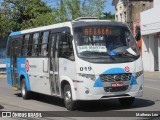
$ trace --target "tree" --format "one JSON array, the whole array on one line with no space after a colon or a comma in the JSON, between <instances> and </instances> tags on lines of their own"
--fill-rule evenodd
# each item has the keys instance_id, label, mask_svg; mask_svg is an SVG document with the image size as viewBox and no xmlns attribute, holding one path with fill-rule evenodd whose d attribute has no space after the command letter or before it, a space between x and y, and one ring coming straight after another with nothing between
<instances>
[{"instance_id":1,"label":"tree","mask_svg":"<svg viewBox=\"0 0 160 120\"><path fill-rule=\"evenodd\" d=\"M102 17L100 19L115 20L115 15L110 12L104 12Z\"/></svg>"},{"instance_id":2,"label":"tree","mask_svg":"<svg viewBox=\"0 0 160 120\"><path fill-rule=\"evenodd\" d=\"M48 6L48 4L44 2L46 0L4 0L1 7L0 12L0 21L2 21L0 25L1 29L0 30L0 37L5 37L6 35L12 31L16 31L41 26L43 26L60 22L69 21L67 20L72 20L78 17L84 17L88 16L95 17L101 17L103 10L105 6L106 0L56 0L56 6L52 7L52 8ZM49 0L46 1L49 2Z\"/></svg>"},{"instance_id":3,"label":"tree","mask_svg":"<svg viewBox=\"0 0 160 120\"><path fill-rule=\"evenodd\" d=\"M57 1L57 5L56 6L58 7L54 7L53 10L54 14L58 15L57 16L56 18L57 22L63 22L69 20L73 20L78 17L84 17L88 16L93 17L100 17L102 15L104 7L105 7L106 0L59 0L61 1Z\"/></svg>"},{"instance_id":4,"label":"tree","mask_svg":"<svg viewBox=\"0 0 160 120\"><path fill-rule=\"evenodd\" d=\"M87 16L96 17L101 18L99 17L103 14L103 10L105 6L106 0L83 0L82 4L81 13L82 16Z\"/></svg>"},{"instance_id":5,"label":"tree","mask_svg":"<svg viewBox=\"0 0 160 120\"><path fill-rule=\"evenodd\" d=\"M52 9L45 4L45 3L40 0L4 0L4 2L2 2L2 6L3 14L1 12L1 19L6 19L10 22L9 23L11 22L12 26L9 31L14 31L31 28L41 26L47 25L55 23L53 14L52 13ZM5 24L7 24L7 21L5 21Z\"/></svg>"},{"instance_id":6,"label":"tree","mask_svg":"<svg viewBox=\"0 0 160 120\"><path fill-rule=\"evenodd\" d=\"M12 29L13 29L14 23L11 19L10 21L10 16L8 16L5 12L5 10L4 12L1 8L0 11L0 39L7 37L11 30Z\"/></svg>"}]
</instances>

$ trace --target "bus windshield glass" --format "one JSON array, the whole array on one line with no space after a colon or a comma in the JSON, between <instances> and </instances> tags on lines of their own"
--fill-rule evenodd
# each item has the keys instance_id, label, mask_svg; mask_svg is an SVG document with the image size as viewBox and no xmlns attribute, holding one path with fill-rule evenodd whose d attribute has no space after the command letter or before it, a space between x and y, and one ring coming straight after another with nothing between
<instances>
[{"instance_id":1,"label":"bus windshield glass","mask_svg":"<svg viewBox=\"0 0 160 120\"><path fill-rule=\"evenodd\" d=\"M74 36L77 52L79 57L86 58L106 58L107 56L109 57L122 58L124 57L129 58L133 58L139 56L139 50L136 43L134 38L130 31L129 31L127 27L117 26L106 26L102 25L104 26L88 26L78 27L74 28Z\"/></svg>"}]
</instances>

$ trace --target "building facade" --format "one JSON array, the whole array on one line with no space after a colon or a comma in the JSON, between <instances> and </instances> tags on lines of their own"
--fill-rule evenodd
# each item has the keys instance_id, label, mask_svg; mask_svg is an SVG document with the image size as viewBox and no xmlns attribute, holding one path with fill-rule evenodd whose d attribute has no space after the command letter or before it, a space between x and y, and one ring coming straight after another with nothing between
<instances>
[{"instance_id":1,"label":"building facade","mask_svg":"<svg viewBox=\"0 0 160 120\"><path fill-rule=\"evenodd\" d=\"M153 8L143 12L141 12L141 33L143 41L142 42L142 57L144 66L144 70L147 71L160 71L160 11L160 0L154 0L154 6Z\"/></svg>"},{"instance_id":2,"label":"building facade","mask_svg":"<svg viewBox=\"0 0 160 120\"><path fill-rule=\"evenodd\" d=\"M126 22L127 20L127 8L124 0L113 0L112 3L113 6L114 4L116 12L115 15L115 20L117 21Z\"/></svg>"},{"instance_id":3,"label":"building facade","mask_svg":"<svg viewBox=\"0 0 160 120\"><path fill-rule=\"evenodd\" d=\"M128 23L128 24L130 27L134 35L136 35L136 30L140 28L140 12L144 11L153 7L153 0L113 0L112 3L113 7L114 5L116 10L115 16L115 20L118 21L124 22Z\"/></svg>"}]
</instances>

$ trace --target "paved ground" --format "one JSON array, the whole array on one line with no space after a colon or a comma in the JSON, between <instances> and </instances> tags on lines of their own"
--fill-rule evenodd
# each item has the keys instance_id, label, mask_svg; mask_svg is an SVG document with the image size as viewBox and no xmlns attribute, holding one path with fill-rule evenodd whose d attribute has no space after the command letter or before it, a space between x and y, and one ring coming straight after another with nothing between
<instances>
[{"instance_id":1,"label":"paved ground","mask_svg":"<svg viewBox=\"0 0 160 120\"><path fill-rule=\"evenodd\" d=\"M129 117L125 118L121 117L99 117L104 115L111 116L119 116L119 114L129 115L129 111L142 111L140 112L149 111L160 111L160 79L159 74L155 73L150 73L146 74L145 72L145 76L144 93L143 97L139 98L136 99L135 102L132 107L129 108L123 107L119 104L118 100L110 100L95 102L96 101L90 102L81 102L79 109L74 112L72 112L72 114L80 116L84 116L88 114L88 116L94 116L92 117L65 117L45 118L42 119L53 119L57 120L62 119L67 119L84 120L82 119L92 120L101 119L99 120L110 119L112 120L117 119L132 119L130 120L139 119L147 119L156 120L160 119L160 118L155 118L149 117L145 118L141 117L133 117L129 118ZM38 94L35 93L32 99L28 100L23 100L20 94L12 90L12 88L7 85L6 80L4 77L0 79L0 111L6 111L4 110L11 111L62 111L60 112L44 112L48 115L62 116L65 114L66 108L64 107L63 100L56 98L44 95ZM8 120L8 118L4 118L2 119ZM97 115L98 117L93 117ZM123 111L123 113L119 112ZM23 118L18 118L21 119Z\"/></svg>"},{"instance_id":2,"label":"paved ground","mask_svg":"<svg viewBox=\"0 0 160 120\"><path fill-rule=\"evenodd\" d=\"M160 72L158 71L154 72L144 72L144 76L148 78L155 78L160 79Z\"/></svg>"}]
</instances>

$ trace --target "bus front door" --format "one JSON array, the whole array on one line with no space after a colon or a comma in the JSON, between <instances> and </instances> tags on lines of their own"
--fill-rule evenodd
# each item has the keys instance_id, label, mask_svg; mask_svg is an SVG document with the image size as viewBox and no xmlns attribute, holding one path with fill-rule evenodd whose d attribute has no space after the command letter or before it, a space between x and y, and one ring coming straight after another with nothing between
<instances>
[{"instance_id":1,"label":"bus front door","mask_svg":"<svg viewBox=\"0 0 160 120\"><path fill-rule=\"evenodd\" d=\"M18 46L18 41L14 40L12 41L11 54L11 65L10 63L11 67L11 73L12 85L13 87L18 88L18 76L17 61L18 48L17 44Z\"/></svg>"},{"instance_id":2,"label":"bus front door","mask_svg":"<svg viewBox=\"0 0 160 120\"><path fill-rule=\"evenodd\" d=\"M51 37L51 43L50 41L51 45L51 47L50 51L51 49L50 56L50 77L51 87L51 91L52 95L55 95L60 96L60 89L59 74L59 65L58 67L59 63L58 52L58 47L60 36L61 35L56 35L52 34Z\"/></svg>"}]
</instances>

